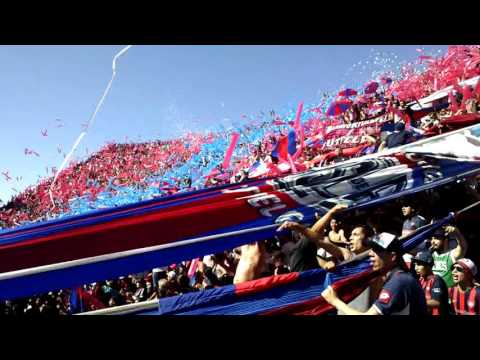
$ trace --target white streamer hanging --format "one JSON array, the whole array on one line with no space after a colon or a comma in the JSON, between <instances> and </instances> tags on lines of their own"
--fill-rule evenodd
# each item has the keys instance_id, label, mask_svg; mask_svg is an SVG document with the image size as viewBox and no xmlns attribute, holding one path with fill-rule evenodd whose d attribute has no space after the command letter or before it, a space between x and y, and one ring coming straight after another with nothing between
<instances>
[{"instance_id":1,"label":"white streamer hanging","mask_svg":"<svg viewBox=\"0 0 480 360\"><path fill-rule=\"evenodd\" d=\"M93 124L97 114L105 99L109 92L114 79L116 75L116 62L118 58L130 49L133 45L128 45L115 55L112 62L112 76L104 92L86 126L77 139L72 148L68 154L63 161L59 169L56 173L53 181L49 189L50 200L51 200L53 207L55 207L55 204L52 191L58 177L61 172L84 137L87 134L88 130Z\"/></svg>"}]
</instances>

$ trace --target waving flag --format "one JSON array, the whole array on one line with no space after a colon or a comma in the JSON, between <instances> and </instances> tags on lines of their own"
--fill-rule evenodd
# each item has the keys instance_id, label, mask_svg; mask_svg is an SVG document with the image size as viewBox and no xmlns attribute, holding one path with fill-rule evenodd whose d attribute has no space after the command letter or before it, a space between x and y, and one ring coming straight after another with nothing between
<instances>
[{"instance_id":1,"label":"waving flag","mask_svg":"<svg viewBox=\"0 0 480 360\"><path fill-rule=\"evenodd\" d=\"M338 96L342 96L346 97L355 96L358 94L356 90L348 88L343 90L338 93Z\"/></svg>"},{"instance_id":2,"label":"waving flag","mask_svg":"<svg viewBox=\"0 0 480 360\"><path fill-rule=\"evenodd\" d=\"M352 102L345 100L337 100L333 102L332 102L326 112L327 117L328 116L336 116L342 114L348 110L351 106Z\"/></svg>"},{"instance_id":3,"label":"waving flag","mask_svg":"<svg viewBox=\"0 0 480 360\"><path fill-rule=\"evenodd\" d=\"M255 178L266 175L269 171L269 169L267 165L264 161L258 160L250 167L249 172L249 178Z\"/></svg>"},{"instance_id":4,"label":"waving flag","mask_svg":"<svg viewBox=\"0 0 480 360\"><path fill-rule=\"evenodd\" d=\"M370 94L375 93L379 86L378 82L373 81L369 81L365 86L364 91L365 94Z\"/></svg>"},{"instance_id":5,"label":"waving flag","mask_svg":"<svg viewBox=\"0 0 480 360\"><path fill-rule=\"evenodd\" d=\"M275 146L273 152L272 150L272 155L277 158L283 160L288 161L288 154L293 155L296 151L296 137L295 130L289 130L288 136L282 135L279 139Z\"/></svg>"}]
</instances>

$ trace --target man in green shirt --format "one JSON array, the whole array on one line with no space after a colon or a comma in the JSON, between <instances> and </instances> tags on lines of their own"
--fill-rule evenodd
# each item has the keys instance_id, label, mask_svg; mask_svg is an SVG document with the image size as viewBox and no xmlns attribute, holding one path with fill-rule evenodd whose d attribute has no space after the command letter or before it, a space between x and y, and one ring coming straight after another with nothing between
<instances>
[{"instance_id":1,"label":"man in green shirt","mask_svg":"<svg viewBox=\"0 0 480 360\"><path fill-rule=\"evenodd\" d=\"M447 226L446 228L437 230L433 235L431 239L431 245L430 249L434 260L434 265L432 269L434 274L441 276L444 280L448 287L454 286L452 275L452 266L457 260L464 257L467 250L467 243L464 237L456 227L452 226ZM449 248L449 243L448 238L450 234L454 236L457 242L457 246L451 250Z\"/></svg>"}]
</instances>

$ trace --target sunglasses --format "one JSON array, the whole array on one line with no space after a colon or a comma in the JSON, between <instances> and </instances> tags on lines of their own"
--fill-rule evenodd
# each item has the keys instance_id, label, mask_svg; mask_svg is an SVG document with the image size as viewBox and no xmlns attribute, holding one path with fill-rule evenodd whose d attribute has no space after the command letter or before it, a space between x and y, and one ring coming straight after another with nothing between
<instances>
[{"instance_id":1,"label":"sunglasses","mask_svg":"<svg viewBox=\"0 0 480 360\"><path fill-rule=\"evenodd\" d=\"M454 269L455 271L463 273L464 271L464 270L462 267L458 266L453 266L452 268L452 272Z\"/></svg>"}]
</instances>

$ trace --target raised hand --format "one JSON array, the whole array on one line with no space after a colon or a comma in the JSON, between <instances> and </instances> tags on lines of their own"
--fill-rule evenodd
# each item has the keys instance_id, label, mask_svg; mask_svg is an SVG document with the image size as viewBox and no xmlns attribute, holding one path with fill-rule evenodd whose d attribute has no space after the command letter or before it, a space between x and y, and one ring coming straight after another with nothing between
<instances>
[{"instance_id":1,"label":"raised hand","mask_svg":"<svg viewBox=\"0 0 480 360\"><path fill-rule=\"evenodd\" d=\"M289 221L285 221L277 230L277 231L288 230L297 231L301 231L305 229L306 228L302 225L296 222Z\"/></svg>"},{"instance_id":2,"label":"raised hand","mask_svg":"<svg viewBox=\"0 0 480 360\"><path fill-rule=\"evenodd\" d=\"M328 286L321 294L324 299L330 304L333 305L333 303L338 297L334 289L330 286Z\"/></svg>"},{"instance_id":3,"label":"raised hand","mask_svg":"<svg viewBox=\"0 0 480 360\"><path fill-rule=\"evenodd\" d=\"M453 234L458 232L458 229L454 226L448 226L446 227L445 228L445 234L447 235L449 234Z\"/></svg>"},{"instance_id":4,"label":"raised hand","mask_svg":"<svg viewBox=\"0 0 480 360\"><path fill-rule=\"evenodd\" d=\"M348 205L347 204L343 204L339 203L341 204L336 204L331 210L334 212L336 212L347 209L348 207Z\"/></svg>"}]
</instances>

